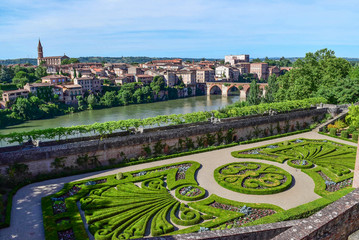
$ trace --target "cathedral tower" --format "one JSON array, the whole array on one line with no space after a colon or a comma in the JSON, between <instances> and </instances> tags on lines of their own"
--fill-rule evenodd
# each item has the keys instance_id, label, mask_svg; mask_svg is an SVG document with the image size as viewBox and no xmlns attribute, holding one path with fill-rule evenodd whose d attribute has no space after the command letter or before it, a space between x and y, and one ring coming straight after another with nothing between
<instances>
[{"instance_id":1,"label":"cathedral tower","mask_svg":"<svg viewBox=\"0 0 359 240\"><path fill-rule=\"evenodd\" d=\"M37 47L38 51L38 58L37 61L39 66L41 62L41 61L43 58L43 49L39 38L38 49Z\"/></svg>"}]
</instances>

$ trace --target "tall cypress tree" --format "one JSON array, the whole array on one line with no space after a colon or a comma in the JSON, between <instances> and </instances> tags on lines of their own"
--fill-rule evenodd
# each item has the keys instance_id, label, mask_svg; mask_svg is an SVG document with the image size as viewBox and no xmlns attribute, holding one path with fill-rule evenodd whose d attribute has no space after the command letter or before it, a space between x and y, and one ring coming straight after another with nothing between
<instances>
[{"instance_id":1,"label":"tall cypress tree","mask_svg":"<svg viewBox=\"0 0 359 240\"><path fill-rule=\"evenodd\" d=\"M266 91L264 98L264 101L268 103L276 101L275 100L275 95L277 92L279 88L278 81L277 83L277 78L275 74L274 74L270 76L268 80L268 86L265 87Z\"/></svg>"},{"instance_id":2,"label":"tall cypress tree","mask_svg":"<svg viewBox=\"0 0 359 240\"><path fill-rule=\"evenodd\" d=\"M261 101L261 92L259 88L259 86L256 82L256 80L253 80L250 85L249 95L247 100L250 106L251 105L256 105L260 103Z\"/></svg>"}]
</instances>

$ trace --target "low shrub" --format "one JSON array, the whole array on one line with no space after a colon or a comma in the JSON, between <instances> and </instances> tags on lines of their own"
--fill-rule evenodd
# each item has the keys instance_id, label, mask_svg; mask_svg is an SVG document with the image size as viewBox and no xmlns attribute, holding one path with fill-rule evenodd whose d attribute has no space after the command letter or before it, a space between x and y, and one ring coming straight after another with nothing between
<instances>
[{"instance_id":1,"label":"low shrub","mask_svg":"<svg viewBox=\"0 0 359 240\"><path fill-rule=\"evenodd\" d=\"M337 128L329 128L329 134L335 136L337 135Z\"/></svg>"},{"instance_id":2,"label":"low shrub","mask_svg":"<svg viewBox=\"0 0 359 240\"><path fill-rule=\"evenodd\" d=\"M341 137L346 138L350 137L349 136L349 135L348 131L344 130L342 131L341 132Z\"/></svg>"},{"instance_id":3,"label":"low shrub","mask_svg":"<svg viewBox=\"0 0 359 240\"><path fill-rule=\"evenodd\" d=\"M356 142L358 142L358 140L359 132L356 131L352 133L352 140Z\"/></svg>"}]
</instances>

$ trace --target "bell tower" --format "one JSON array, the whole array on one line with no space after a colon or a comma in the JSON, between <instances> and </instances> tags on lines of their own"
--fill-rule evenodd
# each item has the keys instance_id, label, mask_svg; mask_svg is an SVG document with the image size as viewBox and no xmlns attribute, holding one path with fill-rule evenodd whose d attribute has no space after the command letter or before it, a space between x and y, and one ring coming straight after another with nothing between
<instances>
[{"instance_id":1,"label":"bell tower","mask_svg":"<svg viewBox=\"0 0 359 240\"><path fill-rule=\"evenodd\" d=\"M38 56L37 61L39 66L41 62L41 61L43 58L43 47L42 47L40 39L39 40L37 49L38 51Z\"/></svg>"}]
</instances>

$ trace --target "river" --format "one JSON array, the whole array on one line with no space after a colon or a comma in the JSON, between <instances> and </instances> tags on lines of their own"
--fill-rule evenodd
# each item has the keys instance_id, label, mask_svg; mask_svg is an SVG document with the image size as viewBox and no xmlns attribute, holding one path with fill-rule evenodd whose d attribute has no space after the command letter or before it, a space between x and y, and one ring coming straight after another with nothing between
<instances>
[{"instance_id":1,"label":"river","mask_svg":"<svg viewBox=\"0 0 359 240\"><path fill-rule=\"evenodd\" d=\"M153 103L141 104L135 104L131 105L95 110L89 110L71 114L65 115L50 119L28 121L22 124L8 127L0 130L0 134L7 134L12 132L29 131L36 129L42 129L60 127L65 127L79 125L85 125L92 124L96 122L103 122L139 118L144 118L153 117L159 115L182 114L200 111L205 111L216 110L229 104L231 104L239 100L239 96L237 95L231 96L212 95L208 96L199 96Z\"/></svg>"}]
</instances>

